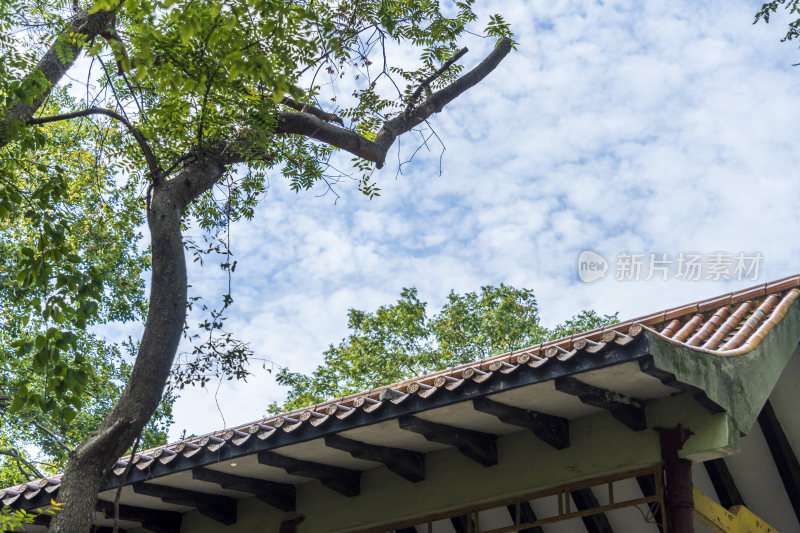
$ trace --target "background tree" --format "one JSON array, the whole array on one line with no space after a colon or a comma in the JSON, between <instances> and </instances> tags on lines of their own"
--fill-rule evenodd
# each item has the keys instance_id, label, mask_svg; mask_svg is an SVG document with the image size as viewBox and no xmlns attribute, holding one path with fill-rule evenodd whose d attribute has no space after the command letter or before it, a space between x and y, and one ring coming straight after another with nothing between
<instances>
[{"instance_id":1,"label":"background tree","mask_svg":"<svg viewBox=\"0 0 800 533\"><path fill-rule=\"evenodd\" d=\"M335 148L354 155L359 189L372 198L378 193L371 171L384 165L388 151L399 136L426 123L430 117L493 71L513 47L508 26L499 16L491 16L483 32L497 42L488 56L465 74L456 62L466 53L458 41L477 20L470 0L443 7L431 0L209 0L98 0L92 5L62 1L11 0L0 5L0 23L5 31L0 42L0 147L12 162L82 145L102 161L114 162L119 187L144 190L144 209L151 240L152 273L146 321L134 364L122 395L94 433L72 452L58 494L64 506L51 523L51 531L87 531L91 524L96 495L111 465L139 436L158 405L184 330L188 300L183 228L192 223L213 232L240 217L251 217L271 171L284 174L295 191L332 184L342 176L328 165ZM71 232L68 215L48 207L68 199L69 183L76 178L59 165L44 163L42 186L21 192L11 187L0 188L1 217L10 221L13 205L32 201L29 218L42 228L38 239L23 254L17 279L23 290L47 294L46 300L28 300L28 314L39 314L43 320L33 346L20 338L16 354L21 360L31 355L35 371L58 379L43 390L20 387L12 392L12 411L40 405L69 413L69 404L85 390L87 380L74 372L87 364L78 351L79 331L97 318L107 285L103 274L68 248ZM222 326L221 312L232 302L228 295L204 326L211 339L195 349L202 370L217 362L235 374L247 352L238 342L212 340ZM99 87L88 91L81 109L47 110L54 88L84 51L92 59L88 79ZM78 136L63 145L38 126L77 119L116 133L117 145ZM392 45L415 49L420 57L415 65L389 64ZM352 93L336 114L322 109Z\"/></svg>"},{"instance_id":2,"label":"background tree","mask_svg":"<svg viewBox=\"0 0 800 533\"><path fill-rule=\"evenodd\" d=\"M348 326L353 331L336 346L332 345L324 353L324 362L309 375L292 372L286 367L277 374L277 382L290 388L283 405L272 404L269 409L273 413L283 412L401 381L412 377L479 360L483 358L615 323L619 320L617 315L599 315L593 311L584 311L551 330L540 325L538 306L532 290L501 286L483 286L479 292L460 294L451 291L443 308L431 318L426 315L427 304L419 300L416 289L403 289L397 303L379 307L374 313L350 308Z\"/></svg>"}]
</instances>

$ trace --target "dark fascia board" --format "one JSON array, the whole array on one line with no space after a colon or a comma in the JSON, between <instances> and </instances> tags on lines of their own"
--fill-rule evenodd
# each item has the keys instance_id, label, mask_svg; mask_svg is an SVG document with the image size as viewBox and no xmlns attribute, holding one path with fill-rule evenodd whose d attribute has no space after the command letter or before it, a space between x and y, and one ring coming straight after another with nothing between
<instances>
[{"instance_id":1,"label":"dark fascia board","mask_svg":"<svg viewBox=\"0 0 800 533\"><path fill-rule=\"evenodd\" d=\"M385 400L378 409L368 412L362 409L343 419L334 418L330 422L316 426L307 423L291 433L278 428L269 438L263 440L253 436L239 447L229 442L214 451L204 449L190 457L180 456L166 464L155 461L149 467L142 470L135 468L130 471L125 481L126 485L141 481L149 481L178 472L227 461L316 439L354 429L396 419L404 415L411 415L527 386L554 380L558 377L573 375L649 358L648 338L641 334L625 345L610 343L602 352L579 354L565 361L552 361L538 368L523 365L509 373L495 372L490 379L482 382L466 381L459 387L452 390L442 387L436 394L426 398L417 395L413 395L396 404ZM20 508L35 508L47 504L52 494L36 496L21 503ZM120 481L120 476L115 476L106 483L101 492L118 488Z\"/></svg>"}]
</instances>

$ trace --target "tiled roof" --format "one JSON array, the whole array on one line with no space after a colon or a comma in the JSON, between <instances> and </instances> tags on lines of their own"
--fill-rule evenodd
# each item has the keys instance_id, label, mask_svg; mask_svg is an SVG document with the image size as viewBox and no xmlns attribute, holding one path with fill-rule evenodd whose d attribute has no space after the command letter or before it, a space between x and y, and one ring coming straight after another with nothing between
<instances>
[{"instance_id":1,"label":"tiled roof","mask_svg":"<svg viewBox=\"0 0 800 533\"><path fill-rule=\"evenodd\" d=\"M421 400L435 397L440 390L453 391L471 383L479 386L499 374L511 374L523 367L545 370L554 365L564 364L576 358L596 356L633 342L646 328L671 342L684 344L695 350L721 356L741 354L753 349L783 316L800 293L800 274L751 288L673 308L587 332L525 348L376 389L340 398L280 415L137 453L133 458L134 470L145 471L156 465L165 465L206 452L215 452L226 446L237 448L252 444L252 440L269 441L282 434L287 436L309 427L318 427L358 415L376 413L387 404L399 405L415 397ZM60 475L0 490L0 502L5 506L16 505L41 495L55 493L60 483ZM119 459L108 485L113 486L128 464L130 456Z\"/></svg>"}]
</instances>

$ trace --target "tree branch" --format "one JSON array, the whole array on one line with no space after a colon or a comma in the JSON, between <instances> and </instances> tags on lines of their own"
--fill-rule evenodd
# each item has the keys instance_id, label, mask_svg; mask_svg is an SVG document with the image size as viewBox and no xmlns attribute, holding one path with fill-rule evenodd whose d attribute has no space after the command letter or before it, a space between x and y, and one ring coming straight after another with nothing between
<instances>
[{"instance_id":1,"label":"tree branch","mask_svg":"<svg viewBox=\"0 0 800 533\"><path fill-rule=\"evenodd\" d=\"M101 11L91 14L82 10L74 16L70 27L56 38L53 44L42 57L34 69L26 77L23 81L23 85L27 82L32 83L37 78L42 75L49 85L31 102L16 100L7 110L0 110L0 127L10 122L18 121L25 122L34 115L54 87L74 63L81 52L86 42L90 41L96 37L102 32L113 26L115 21L115 11ZM11 139L0 135L0 147L5 146ZM83 35L84 39L75 39L79 35Z\"/></svg>"},{"instance_id":2,"label":"tree branch","mask_svg":"<svg viewBox=\"0 0 800 533\"><path fill-rule=\"evenodd\" d=\"M48 123L93 115L104 115L118 121L124 125L140 146L148 166L149 172L155 181L160 178L161 170L159 163L143 134L123 116L109 109L94 107L73 112L44 117L30 118L25 122L29 125L39 125Z\"/></svg>"},{"instance_id":3,"label":"tree branch","mask_svg":"<svg viewBox=\"0 0 800 533\"><path fill-rule=\"evenodd\" d=\"M429 118L433 114L439 112L449 103L482 80L498 66L511 50L513 42L510 38L502 38L489 55L475 67L452 83L440 90L435 92L410 112L402 114L386 122L376 136L375 143L383 152L384 156L398 136L409 131ZM378 168L382 167L384 160L383 158L379 161L375 161Z\"/></svg>"},{"instance_id":4,"label":"tree branch","mask_svg":"<svg viewBox=\"0 0 800 533\"><path fill-rule=\"evenodd\" d=\"M131 453L120 480L115 496L113 509L114 511L112 533L118 533L119 529L119 509L122 490L126 480L133 466L135 457L141 441L141 433L137 438L131 450Z\"/></svg>"},{"instance_id":5,"label":"tree branch","mask_svg":"<svg viewBox=\"0 0 800 533\"><path fill-rule=\"evenodd\" d=\"M18 450L12 449L0 449L0 455L5 455L11 457L15 459L26 466L33 474L41 478L45 477L33 464L28 461L20 454Z\"/></svg>"},{"instance_id":6,"label":"tree branch","mask_svg":"<svg viewBox=\"0 0 800 533\"><path fill-rule=\"evenodd\" d=\"M410 113L414 105L424 89L430 86L431 83L449 69L454 63L468 52L468 48L464 47L451 58L444 63L436 72L421 82L417 89L414 92L409 99L407 104L406 113Z\"/></svg>"},{"instance_id":7,"label":"tree branch","mask_svg":"<svg viewBox=\"0 0 800 533\"><path fill-rule=\"evenodd\" d=\"M59 445L66 451L69 453L73 450L67 446L60 437L56 435L53 431L36 421L35 417L32 421L35 427L44 432L48 435Z\"/></svg>"},{"instance_id":8,"label":"tree branch","mask_svg":"<svg viewBox=\"0 0 800 533\"><path fill-rule=\"evenodd\" d=\"M343 126L345 126L343 120L335 114L326 112L316 107L306 104L302 104L297 102L291 98L285 97L279 102L282 104L292 108L300 112L308 113L326 122L335 122Z\"/></svg>"},{"instance_id":9,"label":"tree branch","mask_svg":"<svg viewBox=\"0 0 800 533\"><path fill-rule=\"evenodd\" d=\"M294 134L303 135L331 145L376 164L377 168L382 168L388 151L398 136L402 135L426 120L433 114L439 112L449 103L489 75L509 53L512 47L512 40L503 37L488 56L470 71L442 89L433 93L418 106L384 123L373 142L351 130L323 120L309 112L280 112L276 114L277 123L275 134ZM219 161L223 164L232 164L246 162L253 154L253 135L247 133L221 153Z\"/></svg>"}]
</instances>

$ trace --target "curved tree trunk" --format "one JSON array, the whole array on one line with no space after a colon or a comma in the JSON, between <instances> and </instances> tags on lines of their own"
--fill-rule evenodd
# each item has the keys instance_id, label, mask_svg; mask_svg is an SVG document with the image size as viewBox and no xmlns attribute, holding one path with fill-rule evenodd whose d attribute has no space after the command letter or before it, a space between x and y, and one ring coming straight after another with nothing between
<instances>
[{"instance_id":1,"label":"curved tree trunk","mask_svg":"<svg viewBox=\"0 0 800 533\"><path fill-rule=\"evenodd\" d=\"M54 518L50 527L50 532L79 533L89 532L93 522L96 496L106 479L109 470L140 434L159 404L182 334L185 318L187 299L187 277L180 222L187 202L176 191L172 181L154 188L148 219L152 244L152 277L148 315L138 354L128 383L119 401L97 430L71 454L58 494L58 501L69 502ZM214 174L214 169L200 164L193 174Z\"/></svg>"}]
</instances>

